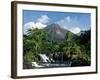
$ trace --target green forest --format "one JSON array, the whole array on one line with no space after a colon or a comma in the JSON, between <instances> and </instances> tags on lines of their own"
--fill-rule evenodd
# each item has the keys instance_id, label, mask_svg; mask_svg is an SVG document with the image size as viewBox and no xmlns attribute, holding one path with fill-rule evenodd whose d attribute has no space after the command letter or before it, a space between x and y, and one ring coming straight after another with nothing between
<instances>
[{"instance_id":1,"label":"green forest","mask_svg":"<svg viewBox=\"0 0 100 80\"><path fill-rule=\"evenodd\" d=\"M39 54L43 54L45 53L47 55L60 54L60 52L63 53L64 58L67 60L71 61L72 63L71 67L80 66L90 66L91 64L91 42L90 44L91 40L90 41L91 37L91 30L83 31L81 33L77 34L78 35L71 33L73 32L68 31L65 33L65 37L64 40L54 40L49 38L49 35L47 30L45 29L31 28L33 29L29 29L27 33L23 35L23 66L24 64L23 68L32 68L31 64L33 63L31 62L40 62L39 55Z\"/></svg>"}]
</instances>

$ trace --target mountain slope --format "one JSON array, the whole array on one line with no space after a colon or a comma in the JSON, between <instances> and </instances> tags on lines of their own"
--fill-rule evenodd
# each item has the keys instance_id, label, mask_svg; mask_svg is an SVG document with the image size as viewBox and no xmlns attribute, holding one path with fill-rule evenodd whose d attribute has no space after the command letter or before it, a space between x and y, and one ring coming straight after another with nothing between
<instances>
[{"instance_id":1,"label":"mountain slope","mask_svg":"<svg viewBox=\"0 0 100 80\"><path fill-rule=\"evenodd\" d=\"M57 24L52 24L48 25L48 26L44 28L47 32L48 34L48 38L49 40L58 41L64 41L65 37L66 34L68 30L66 30L62 28Z\"/></svg>"}]
</instances>

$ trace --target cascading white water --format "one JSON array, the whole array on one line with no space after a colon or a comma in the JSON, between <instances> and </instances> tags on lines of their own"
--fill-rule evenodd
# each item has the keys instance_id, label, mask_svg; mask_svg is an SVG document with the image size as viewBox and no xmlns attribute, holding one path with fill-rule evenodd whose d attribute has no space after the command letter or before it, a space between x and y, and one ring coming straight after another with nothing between
<instances>
[{"instance_id":1,"label":"cascading white water","mask_svg":"<svg viewBox=\"0 0 100 80\"><path fill-rule=\"evenodd\" d=\"M39 54L39 55L41 58L43 62L51 62L49 58L44 54Z\"/></svg>"},{"instance_id":2,"label":"cascading white water","mask_svg":"<svg viewBox=\"0 0 100 80\"><path fill-rule=\"evenodd\" d=\"M66 66L67 67L67 66L71 66L71 62L67 61L63 63L51 63L54 60L49 58L48 56L46 56L46 54L39 54L40 57L42 62L39 63L39 62L38 63L37 62L32 62L32 66L34 66L34 67L56 67L56 66ZM43 63L42 63L43 62Z\"/></svg>"}]
</instances>

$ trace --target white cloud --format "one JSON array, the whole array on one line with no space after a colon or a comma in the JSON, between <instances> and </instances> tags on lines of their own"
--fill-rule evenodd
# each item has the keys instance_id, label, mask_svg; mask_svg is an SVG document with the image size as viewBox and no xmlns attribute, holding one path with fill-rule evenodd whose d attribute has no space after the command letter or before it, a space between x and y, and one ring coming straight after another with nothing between
<instances>
[{"instance_id":1,"label":"white cloud","mask_svg":"<svg viewBox=\"0 0 100 80\"><path fill-rule=\"evenodd\" d=\"M35 28L41 29L47 26L46 24L49 22L49 17L46 15L41 15L36 21L38 22L29 22L24 25L24 34L26 34L28 30L28 29Z\"/></svg>"},{"instance_id":2,"label":"white cloud","mask_svg":"<svg viewBox=\"0 0 100 80\"><path fill-rule=\"evenodd\" d=\"M81 30L79 23L77 19L77 17L72 17L68 16L56 22L58 24L65 29L69 30L70 31L75 34L79 33ZM77 27L78 26L80 27Z\"/></svg>"},{"instance_id":3,"label":"white cloud","mask_svg":"<svg viewBox=\"0 0 100 80\"><path fill-rule=\"evenodd\" d=\"M29 22L25 24L24 27L24 35L28 30L29 29L30 29L36 24L33 22Z\"/></svg>"},{"instance_id":4,"label":"white cloud","mask_svg":"<svg viewBox=\"0 0 100 80\"><path fill-rule=\"evenodd\" d=\"M41 17L37 19L37 22L39 22L43 24L45 24L49 22L49 17L46 15L41 15Z\"/></svg>"},{"instance_id":5,"label":"white cloud","mask_svg":"<svg viewBox=\"0 0 100 80\"><path fill-rule=\"evenodd\" d=\"M34 28L42 29L47 26L39 22L38 22L36 23Z\"/></svg>"},{"instance_id":6,"label":"white cloud","mask_svg":"<svg viewBox=\"0 0 100 80\"><path fill-rule=\"evenodd\" d=\"M64 26L69 27L72 23L73 19L69 16L66 17L56 22L58 24L62 27L64 28Z\"/></svg>"},{"instance_id":7,"label":"white cloud","mask_svg":"<svg viewBox=\"0 0 100 80\"><path fill-rule=\"evenodd\" d=\"M78 27L74 27L74 28L69 29L72 33L76 34L80 32L82 30Z\"/></svg>"},{"instance_id":8,"label":"white cloud","mask_svg":"<svg viewBox=\"0 0 100 80\"><path fill-rule=\"evenodd\" d=\"M68 15L65 19L66 21L70 23L71 21L71 17L69 16Z\"/></svg>"},{"instance_id":9,"label":"white cloud","mask_svg":"<svg viewBox=\"0 0 100 80\"><path fill-rule=\"evenodd\" d=\"M72 20L70 16L68 16L56 22L57 23L62 25L65 24L70 23Z\"/></svg>"},{"instance_id":10,"label":"white cloud","mask_svg":"<svg viewBox=\"0 0 100 80\"><path fill-rule=\"evenodd\" d=\"M35 22L29 22L25 24L24 27L24 34L26 34L28 30L29 29L36 28L41 29L47 26L39 22L33 23Z\"/></svg>"}]
</instances>

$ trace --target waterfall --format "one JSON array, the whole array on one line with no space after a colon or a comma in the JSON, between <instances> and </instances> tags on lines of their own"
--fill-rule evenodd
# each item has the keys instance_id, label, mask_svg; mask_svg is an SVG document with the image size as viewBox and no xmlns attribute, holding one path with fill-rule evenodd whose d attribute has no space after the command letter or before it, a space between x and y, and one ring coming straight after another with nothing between
<instances>
[{"instance_id":1,"label":"waterfall","mask_svg":"<svg viewBox=\"0 0 100 80\"><path fill-rule=\"evenodd\" d=\"M44 54L39 54L39 55L41 58L43 62L51 62L49 58L50 57L48 57Z\"/></svg>"},{"instance_id":2,"label":"waterfall","mask_svg":"<svg viewBox=\"0 0 100 80\"><path fill-rule=\"evenodd\" d=\"M45 54L39 54L40 58L41 58L41 62L32 62L32 66L37 67L60 67L64 66L68 67L71 66L72 62L68 61L62 62L64 63L59 63L55 62L52 58L49 57ZM52 62L53 60L53 64Z\"/></svg>"}]
</instances>

